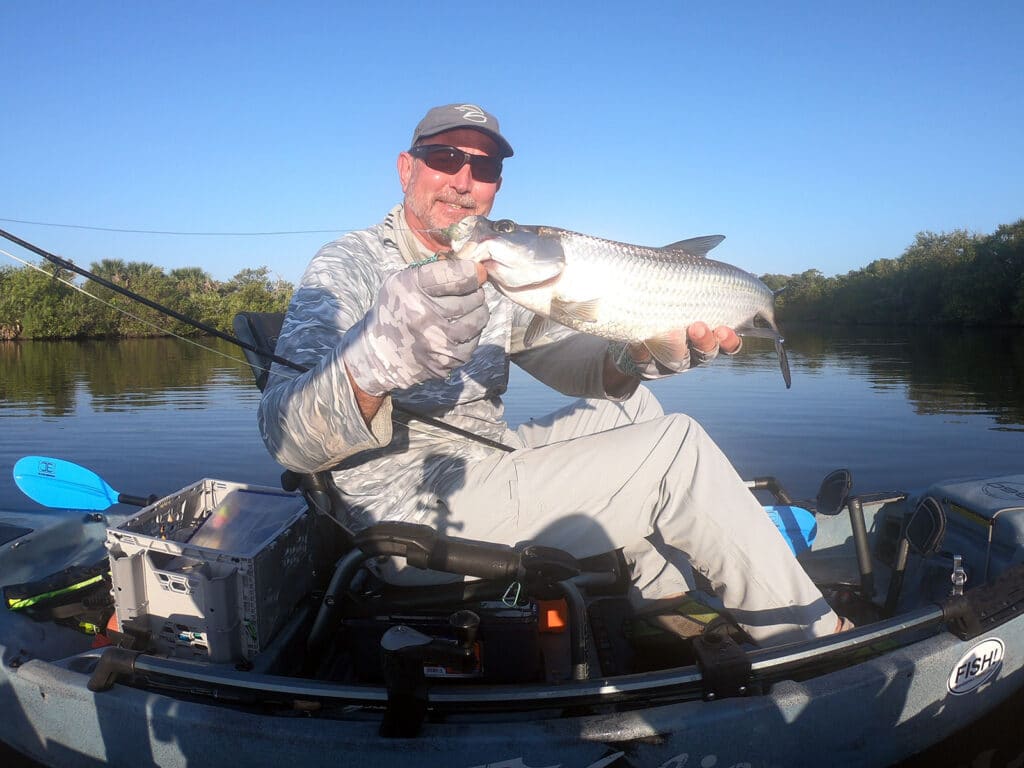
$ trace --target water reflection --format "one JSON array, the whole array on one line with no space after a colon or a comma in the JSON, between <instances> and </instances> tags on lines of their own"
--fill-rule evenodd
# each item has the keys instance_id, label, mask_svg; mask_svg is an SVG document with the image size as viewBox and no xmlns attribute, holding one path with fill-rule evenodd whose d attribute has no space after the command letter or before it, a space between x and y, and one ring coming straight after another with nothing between
<instances>
[{"instance_id":1,"label":"water reflection","mask_svg":"<svg viewBox=\"0 0 1024 768\"><path fill-rule=\"evenodd\" d=\"M0 416L35 413L51 417L71 416L86 401L94 412L121 412L173 405L179 409L203 409L210 405L212 391L228 388L251 389L253 380L239 349L218 339L203 339L202 344L216 352L173 339L144 339L136 340L71 342L0 342ZM901 389L918 414L982 414L990 416L1000 430L1024 429L1024 336L1020 329L871 329L788 330L787 345L802 375L841 370L866 381L877 391ZM776 372L772 345L748 338L743 355L732 363L735 373ZM531 402L547 399L545 407L522 417L536 416L553 401L549 390L530 396ZM801 397L799 377L792 397ZM510 420L515 421L518 410L512 410ZM727 376L716 370L708 375Z\"/></svg>"},{"instance_id":2,"label":"water reflection","mask_svg":"<svg viewBox=\"0 0 1024 768\"><path fill-rule=\"evenodd\" d=\"M11 408L53 416L66 415L74 411L76 387L82 375L82 366L67 357L42 351L47 344L6 341L0 343L0 410Z\"/></svg>"},{"instance_id":3,"label":"water reflection","mask_svg":"<svg viewBox=\"0 0 1024 768\"><path fill-rule=\"evenodd\" d=\"M986 414L1004 428L1019 429L1024 422L1024 335L1020 329L897 328L885 330L873 327L869 329L790 330L786 344L800 356L802 367L813 370L839 367L870 381L872 387L882 390L904 387L906 396L918 414Z\"/></svg>"},{"instance_id":4,"label":"water reflection","mask_svg":"<svg viewBox=\"0 0 1024 768\"><path fill-rule=\"evenodd\" d=\"M134 340L70 342L0 342L0 418L8 411L29 412L51 417L72 416L86 401L94 412L134 411L174 404L175 408L192 409L209 407L212 390L225 387L253 388L252 377L238 349L225 342L214 339L203 340L204 348L173 339L138 339Z\"/></svg>"}]
</instances>

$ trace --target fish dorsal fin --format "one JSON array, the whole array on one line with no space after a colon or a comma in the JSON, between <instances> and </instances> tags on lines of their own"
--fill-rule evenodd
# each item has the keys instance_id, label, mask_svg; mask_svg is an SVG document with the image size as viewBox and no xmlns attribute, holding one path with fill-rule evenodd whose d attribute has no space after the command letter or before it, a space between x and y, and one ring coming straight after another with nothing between
<instances>
[{"instance_id":1,"label":"fish dorsal fin","mask_svg":"<svg viewBox=\"0 0 1024 768\"><path fill-rule=\"evenodd\" d=\"M550 330L558 324L549 319L539 315L535 315L529 324L524 334L523 343L524 347L528 349L547 334Z\"/></svg>"},{"instance_id":2,"label":"fish dorsal fin","mask_svg":"<svg viewBox=\"0 0 1024 768\"><path fill-rule=\"evenodd\" d=\"M662 250L676 251L680 251L692 256L699 257L706 257L707 253L714 248L724 240L726 236L720 235L707 235L678 241L669 245L663 247Z\"/></svg>"},{"instance_id":3,"label":"fish dorsal fin","mask_svg":"<svg viewBox=\"0 0 1024 768\"><path fill-rule=\"evenodd\" d=\"M551 301L551 308L553 316L560 316L584 323L594 323L597 319L597 310L600 302L597 298L581 301L570 300L554 296Z\"/></svg>"},{"instance_id":4,"label":"fish dorsal fin","mask_svg":"<svg viewBox=\"0 0 1024 768\"><path fill-rule=\"evenodd\" d=\"M645 340L646 346L656 360L670 370L679 370L679 361L686 360L689 354L686 332L671 332Z\"/></svg>"}]
</instances>

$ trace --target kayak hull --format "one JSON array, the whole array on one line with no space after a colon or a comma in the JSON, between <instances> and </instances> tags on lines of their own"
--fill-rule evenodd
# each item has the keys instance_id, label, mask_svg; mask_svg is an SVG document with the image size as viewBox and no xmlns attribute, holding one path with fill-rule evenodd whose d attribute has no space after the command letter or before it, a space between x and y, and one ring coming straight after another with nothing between
<instances>
[{"instance_id":1,"label":"kayak hull","mask_svg":"<svg viewBox=\"0 0 1024 768\"><path fill-rule=\"evenodd\" d=\"M712 763L717 766L821 766L823 759L836 766L888 765L934 744L937 735L962 730L1000 704L1022 685L1021 653L1008 654L997 677L965 696L948 696L947 683L951 670L972 644L944 633L883 657L802 682L783 681L764 696L646 706L633 711L565 717L501 717L455 716L445 723L427 723L415 739L383 739L378 735L379 717L362 713L336 719L289 714L267 715L164 696L120 685L96 694L86 689L87 675L47 662L30 661L14 669L4 663L0 705L5 714L0 739L43 764L66 766L239 764L276 767L294 760L306 766L353 764L381 766L530 766L677 766ZM1024 618L1000 626L998 635L1008 647L1024 648Z\"/></svg>"},{"instance_id":2,"label":"kayak hull","mask_svg":"<svg viewBox=\"0 0 1024 768\"><path fill-rule=\"evenodd\" d=\"M199 664L148 654L137 656L135 669L161 685L137 686L116 675L109 686L89 685L103 650L91 650L80 632L10 611L0 612L0 740L46 766L243 764L247 766L322 765L422 766L426 768L552 768L727 766L888 766L930 747L954 732L965 732L1024 687L1024 615L1015 607L975 633L954 632L938 603L949 593L950 573L932 560L908 569L906 583L920 595L945 584L937 602L918 599L895 616L827 639L749 653L757 685L739 695L716 697L696 667L550 685L430 687L431 711L414 738L383 738L379 732L388 694L382 689L282 677L223 664ZM0 584L29 582L102 549L105 534L120 518L65 510L57 513L0 513L0 522L21 533L0 548ZM1001 515L996 544L953 523L947 539L993 579L1002 572L1013 577L1003 602L1018 601L1024 557L1011 511ZM814 568L827 573L857 563L848 520L820 517ZM868 528L875 535L885 528L885 500L863 506ZM881 599L891 579L888 569L877 561L874 576ZM1024 487L1024 475L999 487ZM997 588L978 585L978 595Z\"/></svg>"}]
</instances>

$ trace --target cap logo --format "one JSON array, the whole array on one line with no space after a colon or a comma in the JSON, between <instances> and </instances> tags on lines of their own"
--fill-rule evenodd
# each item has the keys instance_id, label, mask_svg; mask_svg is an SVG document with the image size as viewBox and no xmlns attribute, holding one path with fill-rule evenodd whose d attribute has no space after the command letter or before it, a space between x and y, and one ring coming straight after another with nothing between
<instances>
[{"instance_id":1,"label":"cap logo","mask_svg":"<svg viewBox=\"0 0 1024 768\"><path fill-rule=\"evenodd\" d=\"M454 109L463 113L462 118L470 122L479 123L487 123L488 119L485 113L479 106L471 104L457 105Z\"/></svg>"}]
</instances>

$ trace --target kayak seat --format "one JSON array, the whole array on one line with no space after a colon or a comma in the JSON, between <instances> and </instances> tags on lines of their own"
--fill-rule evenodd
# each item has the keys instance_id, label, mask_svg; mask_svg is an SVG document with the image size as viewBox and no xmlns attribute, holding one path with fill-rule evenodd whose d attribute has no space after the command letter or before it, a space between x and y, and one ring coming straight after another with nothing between
<instances>
[{"instance_id":1,"label":"kayak seat","mask_svg":"<svg viewBox=\"0 0 1024 768\"><path fill-rule=\"evenodd\" d=\"M335 565L326 569L331 575L309 643L311 649L324 645L339 620L351 582L367 560L383 556L398 556L414 566L470 577L468 581L447 584L400 587L379 583L371 603L391 605L422 606L458 603L468 599L501 599L511 585L521 580L530 591L539 595L568 595L582 606L581 598L573 596L576 584L591 594L615 594L624 591L629 584L621 554L613 552L580 561L561 551L526 542L516 547L463 540L438 534L430 527L385 521L355 533L342 522L348 519L346 507L329 471L307 474L285 471L280 481L285 490L301 491L312 508L339 523L331 529L343 531L343 541L317 544L342 555L337 561L323 553L316 558L322 563L328 558ZM244 353L260 391L266 387L272 358L284 319L284 313L240 312L232 319L236 336L248 346Z\"/></svg>"},{"instance_id":2,"label":"kayak seat","mask_svg":"<svg viewBox=\"0 0 1024 768\"><path fill-rule=\"evenodd\" d=\"M245 356L254 376L257 386L261 392L265 388L274 351L284 321L284 313L250 312L240 312L233 319L233 327L236 337L255 349L243 348Z\"/></svg>"},{"instance_id":3,"label":"kayak seat","mask_svg":"<svg viewBox=\"0 0 1024 768\"><path fill-rule=\"evenodd\" d=\"M252 312L239 312L233 319L233 326L236 336L251 348L243 348L258 388L262 391L266 385L274 351L285 317L284 313ZM345 505L330 473L326 471L309 475L286 471L281 480L284 489L290 491L300 490L318 511L329 512L340 524L345 518ZM580 560L583 571L614 572L620 575L628 572L620 552L611 552ZM349 538L347 550L357 545L357 537L354 531L346 529Z\"/></svg>"}]
</instances>

